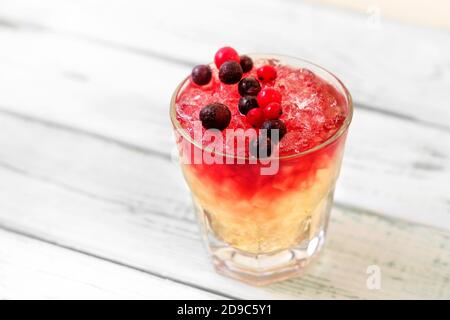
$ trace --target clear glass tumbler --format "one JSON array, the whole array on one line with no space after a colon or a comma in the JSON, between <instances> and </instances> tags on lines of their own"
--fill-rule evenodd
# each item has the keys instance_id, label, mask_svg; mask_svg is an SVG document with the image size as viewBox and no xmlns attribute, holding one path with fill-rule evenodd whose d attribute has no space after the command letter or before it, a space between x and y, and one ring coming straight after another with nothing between
<instances>
[{"instance_id":1,"label":"clear glass tumbler","mask_svg":"<svg viewBox=\"0 0 450 320\"><path fill-rule=\"evenodd\" d=\"M247 161L223 161L226 163L193 163L192 159L193 149L203 156L210 151L203 148L182 128L176 117L176 100L188 78L179 85L172 98L170 115L180 153L181 165L186 181L191 190L194 204L205 242L217 271L222 274L256 285L263 285L300 275L308 263L315 257L324 244L330 212L332 207L335 184L339 174L347 132L352 118L353 108L351 96L341 81L332 74L319 66L301 59L271 55L250 55L254 58L272 58L290 66L309 69L333 86L341 95L348 111L346 118L338 131L325 142L304 152L275 158L278 163L278 172L270 175L261 175L261 168L264 164Z\"/></svg>"}]
</instances>

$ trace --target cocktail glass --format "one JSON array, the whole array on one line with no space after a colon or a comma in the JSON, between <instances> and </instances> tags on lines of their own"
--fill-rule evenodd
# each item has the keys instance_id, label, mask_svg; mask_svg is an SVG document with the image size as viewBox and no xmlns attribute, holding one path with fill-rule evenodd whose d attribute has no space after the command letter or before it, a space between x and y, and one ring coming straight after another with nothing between
<instances>
[{"instance_id":1,"label":"cocktail glass","mask_svg":"<svg viewBox=\"0 0 450 320\"><path fill-rule=\"evenodd\" d=\"M220 273L256 285L263 285L301 275L306 267L317 255L324 245L336 181L339 174L347 132L352 118L353 108L351 96L340 80L331 73L319 66L305 60L282 56L253 54L252 59L276 59L282 64L309 70L330 84L341 96L340 103L344 104L347 114L340 128L324 142L305 151L285 156L272 157L272 161L277 161L278 170L273 174L262 174L260 170L268 164L251 163L250 159L240 159L235 155L223 154L224 159L223 163L206 163L202 161L193 161L192 155L211 156L211 152L196 141L183 129L176 116L176 100L190 78L185 79L176 89L171 101L170 115L180 153L181 165L186 181L190 189L205 243L211 255L215 268Z\"/></svg>"}]
</instances>

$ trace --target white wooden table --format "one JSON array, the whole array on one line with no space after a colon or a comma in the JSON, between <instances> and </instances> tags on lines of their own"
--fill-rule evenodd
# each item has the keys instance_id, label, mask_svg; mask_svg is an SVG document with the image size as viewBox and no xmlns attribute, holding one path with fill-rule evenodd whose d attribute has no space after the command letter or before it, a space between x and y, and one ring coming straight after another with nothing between
<instances>
[{"instance_id":1,"label":"white wooden table","mask_svg":"<svg viewBox=\"0 0 450 320\"><path fill-rule=\"evenodd\" d=\"M1 0L0 8L0 298L263 298L305 299L309 298L450 298L450 31L420 28L323 6L291 1L165 1L161 2L117 0L37 1ZM355 118L351 128L331 221L328 242L321 258L304 277L261 288L252 287L215 274L202 246L187 190L171 155L174 151L168 109L171 92L194 64L210 61L215 50L226 44L234 45L240 52L274 52L307 58L333 70L348 86L356 102ZM381 290L370 290L366 285L367 267L375 264L381 269Z\"/></svg>"}]
</instances>

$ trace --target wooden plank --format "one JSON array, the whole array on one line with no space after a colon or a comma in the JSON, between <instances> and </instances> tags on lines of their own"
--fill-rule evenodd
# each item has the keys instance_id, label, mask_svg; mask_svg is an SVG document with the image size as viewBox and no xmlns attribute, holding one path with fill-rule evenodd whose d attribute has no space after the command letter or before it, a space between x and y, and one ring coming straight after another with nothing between
<instances>
[{"instance_id":1,"label":"wooden plank","mask_svg":"<svg viewBox=\"0 0 450 320\"><path fill-rule=\"evenodd\" d=\"M188 68L151 58L133 55L58 35L8 31L2 30L0 34L0 42L9 44L0 53L0 91L0 111L17 113L57 123L65 128L169 159L174 146L168 112L170 95L179 80L188 72ZM407 120L359 109L355 114L347 146L343 169L336 196L338 201L435 226L450 229L450 207L446 181L450 180L450 169L447 162L450 157L450 133ZM25 139L21 142L26 145L33 142ZM34 55L28 54L32 46ZM7 152L4 159L11 157ZM12 162L20 163L13 157Z\"/></svg>"},{"instance_id":2,"label":"wooden plank","mask_svg":"<svg viewBox=\"0 0 450 320\"><path fill-rule=\"evenodd\" d=\"M225 43L232 44L244 52L278 52L290 55L306 57L333 70L349 87L357 102L425 122L437 124L448 130L450 117L448 110L450 79L450 34L431 29L422 29L384 20L374 20L371 15L361 15L295 1L263 1L251 0L244 3L238 0L222 2L198 1L194 4L186 1L168 1L158 4L157 8L146 0L135 1L130 6L126 0L61 2L56 0L39 1L39 4L23 0L3 0L1 6L3 24L13 27L29 29L35 32L52 32L65 35L143 55L165 56L172 60L180 60L189 63L210 61L214 51ZM262 27L262 21L270 21L270 27Z\"/></svg>"},{"instance_id":3,"label":"wooden plank","mask_svg":"<svg viewBox=\"0 0 450 320\"><path fill-rule=\"evenodd\" d=\"M450 240L448 232L341 207L333 211L328 244L321 258L309 271L305 277L259 289L224 278L214 273L202 247L188 195L176 166L167 160L128 150L113 144L31 122L0 116L3 137L14 137L13 142L6 138L1 139L0 200L0 226L29 233L49 241L152 272L157 275L179 280L226 294L231 297L254 298L450 298L449 286ZM381 290L369 290L366 286L367 277L366 270L371 264L381 267L382 277Z\"/></svg>"},{"instance_id":4,"label":"wooden plank","mask_svg":"<svg viewBox=\"0 0 450 320\"><path fill-rule=\"evenodd\" d=\"M0 51L0 90L5 93L0 98L0 108L16 111L61 123L142 147L157 149L167 149L172 137L168 113L171 94L180 81L188 74L189 68L151 58L141 57L92 44L88 44L61 36L36 34L32 32L17 32L5 31L0 28L0 42L10 44Z\"/></svg>"},{"instance_id":5,"label":"wooden plank","mask_svg":"<svg viewBox=\"0 0 450 320\"><path fill-rule=\"evenodd\" d=\"M102 260L77 252L64 249L60 247L0 229L0 299L216 299L221 297L200 290Z\"/></svg>"}]
</instances>

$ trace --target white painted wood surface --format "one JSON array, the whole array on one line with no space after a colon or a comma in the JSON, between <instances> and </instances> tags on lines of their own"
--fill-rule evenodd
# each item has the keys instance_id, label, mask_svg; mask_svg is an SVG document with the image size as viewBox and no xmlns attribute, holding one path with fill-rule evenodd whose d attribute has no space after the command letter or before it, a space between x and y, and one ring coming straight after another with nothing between
<instances>
[{"instance_id":1,"label":"white painted wood surface","mask_svg":"<svg viewBox=\"0 0 450 320\"><path fill-rule=\"evenodd\" d=\"M162 279L144 272L97 259L83 253L79 253L21 235L0 230L0 297L8 299L216 299L220 297L191 287L168 280Z\"/></svg>"},{"instance_id":2,"label":"white painted wood surface","mask_svg":"<svg viewBox=\"0 0 450 320\"><path fill-rule=\"evenodd\" d=\"M379 26L366 26L366 17L293 1L247 1L236 10L236 2L215 4L214 15L207 15L213 3L165 1L156 7L145 1L33 1L1 0L0 5L0 217L0 298L20 298L24 279L37 286L21 297L61 298L68 297L155 298L161 290L161 297L230 298L450 298L450 196L448 191L450 147L450 35L445 32L381 21ZM193 63L210 60L213 52L224 43L231 44L243 51L273 51L310 58L334 70L350 88L357 104L336 197L328 244L321 258L304 277L264 288L254 288L219 276L214 273L201 245L188 194L176 164L171 161L173 145L168 115L168 104L173 88L189 71ZM368 290L366 268L370 265L379 265L383 274L381 290ZM274 20L273 27L261 30L258 22L269 18ZM36 264L23 265L28 254ZM67 266L80 266L84 274ZM46 263L46 255L58 264ZM45 282L52 282L44 289L38 287ZM102 278L94 276L105 271Z\"/></svg>"}]
</instances>

